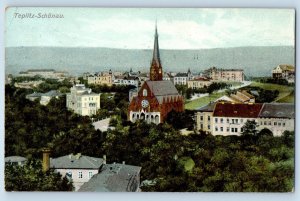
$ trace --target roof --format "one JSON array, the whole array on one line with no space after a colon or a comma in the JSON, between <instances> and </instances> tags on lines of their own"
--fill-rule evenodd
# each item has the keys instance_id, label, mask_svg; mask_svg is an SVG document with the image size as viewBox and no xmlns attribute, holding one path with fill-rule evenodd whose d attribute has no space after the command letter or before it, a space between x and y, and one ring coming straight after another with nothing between
<instances>
[{"instance_id":1,"label":"roof","mask_svg":"<svg viewBox=\"0 0 300 201\"><path fill-rule=\"evenodd\" d=\"M176 88L172 82L168 80L164 80L162 81L145 81L146 83L149 87L150 88L152 93L156 96L174 95L179 95L179 94Z\"/></svg>"},{"instance_id":2,"label":"roof","mask_svg":"<svg viewBox=\"0 0 300 201\"><path fill-rule=\"evenodd\" d=\"M203 112L213 112L216 104L216 102L211 102L207 105L196 109L196 111Z\"/></svg>"},{"instance_id":3,"label":"roof","mask_svg":"<svg viewBox=\"0 0 300 201\"><path fill-rule=\"evenodd\" d=\"M94 175L89 181L83 184L79 190L79 192L126 192L134 190L138 190L133 188L135 186L131 186L133 181L134 181L135 176L139 174L142 167L129 165L121 164L107 164L109 165L104 165L100 172L99 173Z\"/></svg>"},{"instance_id":4,"label":"roof","mask_svg":"<svg viewBox=\"0 0 300 201\"><path fill-rule=\"evenodd\" d=\"M44 96L54 97L57 96L62 96L63 94L56 90L52 90L43 94L40 95Z\"/></svg>"},{"instance_id":5,"label":"roof","mask_svg":"<svg viewBox=\"0 0 300 201\"><path fill-rule=\"evenodd\" d=\"M210 79L203 77L198 77L200 78L196 78L190 81L210 81Z\"/></svg>"},{"instance_id":6,"label":"roof","mask_svg":"<svg viewBox=\"0 0 300 201\"><path fill-rule=\"evenodd\" d=\"M178 73L173 77L188 77L188 73Z\"/></svg>"},{"instance_id":7,"label":"roof","mask_svg":"<svg viewBox=\"0 0 300 201\"><path fill-rule=\"evenodd\" d=\"M42 93L34 92L34 93L26 95L26 98L33 97L40 97L44 94Z\"/></svg>"},{"instance_id":8,"label":"roof","mask_svg":"<svg viewBox=\"0 0 300 201\"><path fill-rule=\"evenodd\" d=\"M292 65L286 64L281 64L279 65L278 65L282 70L287 71L294 71L295 69L296 68Z\"/></svg>"},{"instance_id":9,"label":"roof","mask_svg":"<svg viewBox=\"0 0 300 201\"><path fill-rule=\"evenodd\" d=\"M231 103L217 103L214 111L213 116L218 117L231 117L250 118L257 118L262 107L262 104L258 103L259 104L245 104L235 103L237 104Z\"/></svg>"},{"instance_id":10,"label":"roof","mask_svg":"<svg viewBox=\"0 0 300 201\"><path fill-rule=\"evenodd\" d=\"M294 119L295 117L295 106L294 104L286 103L265 103L259 115L259 117L268 118L287 118Z\"/></svg>"},{"instance_id":11,"label":"roof","mask_svg":"<svg viewBox=\"0 0 300 201\"><path fill-rule=\"evenodd\" d=\"M61 169L99 169L103 164L103 160L104 159L100 158L91 157L79 154L75 155L71 154L69 155L68 155L56 158L51 158L50 161L50 168Z\"/></svg>"},{"instance_id":12,"label":"roof","mask_svg":"<svg viewBox=\"0 0 300 201\"><path fill-rule=\"evenodd\" d=\"M180 99L181 97L176 88L172 82L168 80L163 80L165 81L145 81L151 90L151 91L156 98L160 104L165 100L163 99L167 100L167 98L171 99Z\"/></svg>"},{"instance_id":13,"label":"roof","mask_svg":"<svg viewBox=\"0 0 300 201\"><path fill-rule=\"evenodd\" d=\"M100 130L100 131L104 132L108 130L108 128L113 129L115 128L109 126L109 123L111 118L107 118L96 122L93 122L93 126L94 126L96 130Z\"/></svg>"},{"instance_id":14,"label":"roof","mask_svg":"<svg viewBox=\"0 0 300 201\"><path fill-rule=\"evenodd\" d=\"M20 156L7 156L9 157L5 157L5 163L12 162L12 163L15 162L23 162L28 160L24 157Z\"/></svg>"}]
</instances>

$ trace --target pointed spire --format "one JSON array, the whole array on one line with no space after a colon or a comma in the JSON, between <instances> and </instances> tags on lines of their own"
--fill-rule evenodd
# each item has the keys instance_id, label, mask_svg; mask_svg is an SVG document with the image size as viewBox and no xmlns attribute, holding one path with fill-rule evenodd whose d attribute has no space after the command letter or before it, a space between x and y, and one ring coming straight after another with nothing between
<instances>
[{"instance_id":1,"label":"pointed spire","mask_svg":"<svg viewBox=\"0 0 300 201\"><path fill-rule=\"evenodd\" d=\"M162 65L161 65L159 49L158 36L157 26L157 22L156 21L155 28L155 35L153 52L153 56L150 69L150 80L153 81L159 81L163 79Z\"/></svg>"},{"instance_id":2,"label":"pointed spire","mask_svg":"<svg viewBox=\"0 0 300 201\"><path fill-rule=\"evenodd\" d=\"M154 46L153 55L153 59L156 63L159 67L160 65L160 59L159 48L158 37L157 26L157 22L156 20L155 29L155 35Z\"/></svg>"}]
</instances>

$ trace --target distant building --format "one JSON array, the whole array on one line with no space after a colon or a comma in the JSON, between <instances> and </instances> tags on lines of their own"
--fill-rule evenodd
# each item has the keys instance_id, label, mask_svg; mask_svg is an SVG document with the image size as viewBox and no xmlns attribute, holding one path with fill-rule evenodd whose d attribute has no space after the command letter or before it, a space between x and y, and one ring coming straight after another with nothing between
<instances>
[{"instance_id":1,"label":"distant building","mask_svg":"<svg viewBox=\"0 0 300 201\"><path fill-rule=\"evenodd\" d=\"M113 82L113 84L118 85L125 85L129 86L129 85L138 87L139 83L139 78L134 76L129 76L123 75L121 76L115 76Z\"/></svg>"},{"instance_id":2,"label":"distant building","mask_svg":"<svg viewBox=\"0 0 300 201\"><path fill-rule=\"evenodd\" d=\"M101 132L105 132L109 129L113 130L114 128L115 127L110 126L109 125L111 118L105 118L107 119L103 119L98 121L93 122L92 125L94 126L95 130L100 130Z\"/></svg>"},{"instance_id":3,"label":"distant building","mask_svg":"<svg viewBox=\"0 0 300 201\"><path fill-rule=\"evenodd\" d=\"M122 164L109 164L103 166L99 173L94 175L88 182L84 184L80 187L79 192L136 192L140 191L140 175L141 167L137 166L128 165Z\"/></svg>"},{"instance_id":4,"label":"distant building","mask_svg":"<svg viewBox=\"0 0 300 201\"><path fill-rule=\"evenodd\" d=\"M26 163L27 159L25 157L19 156L7 156L9 157L5 157L5 164L20 165L24 165Z\"/></svg>"},{"instance_id":5,"label":"distant building","mask_svg":"<svg viewBox=\"0 0 300 201\"><path fill-rule=\"evenodd\" d=\"M113 76L111 71L109 72L101 72L93 75L89 75L87 78L88 82L88 84L100 85L104 85L111 86L113 83Z\"/></svg>"},{"instance_id":6,"label":"distant building","mask_svg":"<svg viewBox=\"0 0 300 201\"><path fill-rule=\"evenodd\" d=\"M176 88L172 82L167 80L163 81L163 76L162 67L160 59L158 40L157 27L155 30L155 35L153 55L152 61L150 69L150 81L145 81L139 89L137 96L131 97L131 99L128 110L128 119L133 122L139 119L142 119L149 123L153 123L158 124L164 122L167 116L167 114L173 110L180 112L184 111L184 107L183 98L178 92Z\"/></svg>"},{"instance_id":7,"label":"distant building","mask_svg":"<svg viewBox=\"0 0 300 201\"><path fill-rule=\"evenodd\" d=\"M199 77L201 78L197 78L192 80L188 80L187 83L188 88L197 89L207 87L213 83L210 80L210 79L203 77Z\"/></svg>"},{"instance_id":8,"label":"distant building","mask_svg":"<svg viewBox=\"0 0 300 201\"><path fill-rule=\"evenodd\" d=\"M14 83L14 86L18 88L20 88L31 89L36 87L42 83L44 82L40 80L37 81L30 81L18 82Z\"/></svg>"},{"instance_id":9,"label":"distant building","mask_svg":"<svg viewBox=\"0 0 300 201\"><path fill-rule=\"evenodd\" d=\"M240 82L244 81L244 70L242 69L218 69L215 67L213 67L205 71L206 76L212 79L212 81L233 81Z\"/></svg>"},{"instance_id":10,"label":"distant building","mask_svg":"<svg viewBox=\"0 0 300 201\"><path fill-rule=\"evenodd\" d=\"M249 93L245 90L240 90L236 92L237 93L230 94L230 96L225 95L217 99L216 101L226 101L234 103L255 103L255 97L251 94Z\"/></svg>"},{"instance_id":11,"label":"distant building","mask_svg":"<svg viewBox=\"0 0 300 201\"><path fill-rule=\"evenodd\" d=\"M33 101L37 99L40 99L40 104L45 105L47 105L50 101L52 98L56 98L57 99L63 96L65 94L63 94L56 90L52 90L50 91L45 93L41 93L35 92L26 96L27 99Z\"/></svg>"},{"instance_id":12,"label":"distant building","mask_svg":"<svg viewBox=\"0 0 300 201\"><path fill-rule=\"evenodd\" d=\"M189 68L187 73L177 73L174 77L173 79L174 85L187 85L187 83L188 81L193 79L194 77L191 72Z\"/></svg>"},{"instance_id":13,"label":"distant building","mask_svg":"<svg viewBox=\"0 0 300 201\"><path fill-rule=\"evenodd\" d=\"M83 116L90 116L96 114L97 110L100 109L100 94L97 94L93 92L90 88L86 88L85 85L81 84L76 84L71 88L71 92L67 94L66 101L66 105L68 109L72 110L76 113Z\"/></svg>"},{"instance_id":14,"label":"distant building","mask_svg":"<svg viewBox=\"0 0 300 201\"><path fill-rule=\"evenodd\" d=\"M280 64L282 65L279 65L272 70L272 77L275 79L285 79L290 83L294 83L295 81L295 67L292 65L286 65Z\"/></svg>"},{"instance_id":15,"label":"distant building","mask_svg":"<svg viewBox=\"0 0 300 201\"><path fill-rule=\"evenodd\" d=\"M21 71L18 76L26 77L30 77L39 76L43 78L50 79L63 79L67 77L68 77L68 73L64 71L57 71L53 69L30 69L26 71Z\"/></svg>"},{"instance_id":16,"label":"distant building","mask_svg":"<svg viewBox=\"0 0 300 201\"><path fill-rule=\"evenodd\" d=\"M60 173L63 177L65 176L72 181L76 191L86 182L87 182L94 176L92 175L98 174L100 170L105 162L102 158L99 158L91 157L79 154L75 155L72 154L68 155L56 158L50 158L50 169L54 169L55 171Z\"/></svg>"},{"instance_id":17,"label":"distant building","mask_svg":"<svg viewBox=\"0 0 300 201\"><path fill-rule=\"evenodd\" d=\"M255 121L258 125L257 129L260 130L264 128L268 128L272 131L274 136L281 136L285 130L292 131L294 130L295 109L293 104L281 103L263 103L265 104L255 103L242 104L238 103L219 102L215 103L212 103L204 107L198 109L196 113L196 129L204 131L209 132L213 135L239 135L243 132L243 128L242 128L247 121Z\"/></svg>"}]
</instances>

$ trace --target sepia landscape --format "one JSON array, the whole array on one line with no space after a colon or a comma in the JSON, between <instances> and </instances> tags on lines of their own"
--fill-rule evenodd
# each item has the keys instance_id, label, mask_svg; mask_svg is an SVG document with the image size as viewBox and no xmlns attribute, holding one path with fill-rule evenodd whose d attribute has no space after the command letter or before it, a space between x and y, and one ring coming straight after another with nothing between
<instances>
[{"instance_id":1,"label":"sepia landscape","mask_svg":"<svg viewBox=\"0 0 300 201\"><path fill-rule=\"evenodd\" d=\"M239 9L167 8L31 8L12 7L6 10L5 85L5 191L63 191L86 192L294 192L295 159L295 11L290 9Z\"/></svg>"}]
</instances>

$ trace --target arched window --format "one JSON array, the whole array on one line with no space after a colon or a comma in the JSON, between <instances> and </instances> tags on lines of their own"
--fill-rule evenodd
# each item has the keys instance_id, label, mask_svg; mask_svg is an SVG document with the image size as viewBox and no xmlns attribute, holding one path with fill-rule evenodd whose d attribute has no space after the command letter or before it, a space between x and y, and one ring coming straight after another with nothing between
<instances>
[{"instance_id":1,"label":"arched window","mask_svg":"<svg viewBox=\"0 0 300 201\"><path fill-rule=\"evenodd\" d=\"M143 89L143 96L147 96L147 89Z\"/></svg>"}]
</instances>

